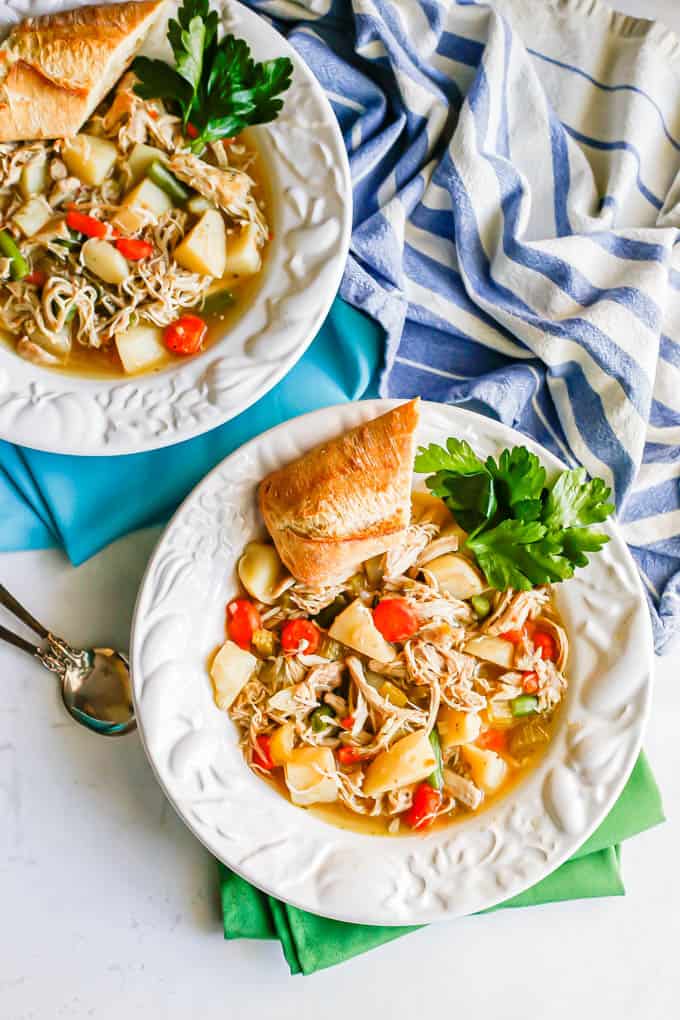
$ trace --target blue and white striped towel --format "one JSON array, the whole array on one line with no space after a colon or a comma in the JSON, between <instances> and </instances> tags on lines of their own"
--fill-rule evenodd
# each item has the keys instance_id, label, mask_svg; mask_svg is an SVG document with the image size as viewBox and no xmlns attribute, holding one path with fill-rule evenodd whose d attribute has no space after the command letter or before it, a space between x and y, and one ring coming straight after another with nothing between
<instances>
[{"instance_id":1,"label":"blue and white striped towel","mask_svg":"<svg viewBox=\"0 0 680 1020\"><path fill-rule=\"evenodd\" d=\"M649 593L658 651L664 651L680 625L680 168L680 41L661 25L614 13L597 0L497 0L491 5L449 0L250 0L260 12L274 18L320 79L341 123L350 155L355 195L355 226L341 295L379 320L388 332L387 363L381 386L384 396L416 395L450 403L468 402L531 435L573 465L578 461L613 485L621 523Z\"/></svg>"}]
</instances>

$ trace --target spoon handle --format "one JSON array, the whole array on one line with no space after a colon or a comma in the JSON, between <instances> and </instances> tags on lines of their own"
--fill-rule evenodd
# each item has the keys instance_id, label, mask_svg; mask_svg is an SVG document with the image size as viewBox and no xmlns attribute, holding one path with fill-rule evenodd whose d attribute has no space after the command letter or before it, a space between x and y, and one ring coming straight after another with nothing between
<instances>
[{"instance_id":1,"label":"spoon handle","mask_svg":"<svg viewBox=\"0 0 680 1020\"><path fill-rule=\"evenodd\" d=\"M8 630L5 626L0 625L0 639L34 656L38 653L38 648L30 642Z\"/></svg>"},{"instance_id":2,"label":"spoon handle","mask_svg":"<svg viewBox=\"0 0 680 1020\"><path fill-rule=\"evenodd\" d=\"M34 618L2 584L0 584L0 604L7 609L35 633L43 639L48 638L48 631L41 623ZM7 634L8 632L3 630L3 635L8 641ZM33 646L30 646L32 651L34 651ZM20 644L19 647L25 647ZM16 644L16 640L12 642Z\"/></svg>"}]
</instances>

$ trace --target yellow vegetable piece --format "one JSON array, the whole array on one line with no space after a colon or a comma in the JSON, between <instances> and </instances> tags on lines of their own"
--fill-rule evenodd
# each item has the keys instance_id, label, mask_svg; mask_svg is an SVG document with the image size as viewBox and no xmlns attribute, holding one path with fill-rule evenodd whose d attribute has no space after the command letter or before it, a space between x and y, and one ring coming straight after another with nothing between
<instances>
[{"instance_id":1,"label":"yellow vegetable piece","mask_svg":"<svg viewBox=\"0 0 680 1020\"><path fill-rule=\"evenodd\" d=\"M41 193L46 189L48 180L47 165L47 158L45 152L38 152L22 169L19 182L19 189L24 198L28 199L32 196Z\"/></svg>"},{"instance_id":2,"label":"yellow vegetable piece","mask_svg":"<svg viewBox=\"0 0 680 1020\"><path fill-rule=\"evenodd\" d=\"M144 178L139 184L128 193L121 204L121 208L114 218L115 225L127 233L135 233L148 223L156 220L162 215L173 208L173 203L166 193L148 178Z\"/></svg>"},{"instance_id":3,"label":"yellow vegetable piece","mask_svg":"<svg viewBox=\"0 0 680 1020\"><path fill-rule=\"evenodd\" d=\"M128 158L128 165L134 182L139 181L146 173L151 163L158 161L162 163L166 163L168 158L164 151L156 147L141 143L137 143L132 149Z\"/></svg>"},{"instance_id":4,"label":"yellow vegetable piece","mask_svg":"<svg viewBox=\"0 0 680 1020\"><path fill-rule=\"evenodd\" d=\"M391 748L379 754L367 768L363 787L363 791L367 796L376 797L390 790L421 781L429 776L436 766L436 758L426 731L421 730L410 734L396 742Z\"/></svg>"},{"instance_id":5,"label":"yellow vegetable piece","mask_svg":"<svg viewBox=\"0 0 680 1020\"><path fill-rule=\"evenodd\" d=\"M129 276L129 268L126 258L109 242L99 238L92 238L83 243L82 252L83 260L88 269L96 276L106 282L115 285L122 283Z\"/></svg>"},{"instance_id":6,"label":"yellow vegetable piece","mask_svg":"<svg viewBox=\"0 0 680 1020\"><path fill-rule=\"evenodd\" d=\"M357 599L335 618L329 632L330 637L370 658L382 663L389 663L397 656L394 646L387 642L375 626L371 612L358 598Z\"/></svg>"},{"instance_id":7,"label":"yellow vegetable piece","mask_svg":"<svg viewBox=\"0 0 680 1020\"><path fill-rule=\"evenodd\" d=\"M211 666L210 673L214 689L215 702L219 708L226 711L230 706L253 674L258 664L257 658L228 639L218 652Z\"/></svg>"},{"instance_id":8,"label":"yellow vegetable piece","mask_svg":"<svg viewBox=\"0 0 680 1020\"><path fill-rule=\"evenodd\" d=\"M408 698L404 691L399 688L388 679L381 685L379 692L384 699L399 707L405 707L408 703Z\"/></svg>"},{"instance_id":9,"label":"yellow vegetable piece","mask_svg":"<svg viewBox=\"0 0 680 1020\"><path fill-rule=\"evenodd\" d=\"M445 751L455 746L469 743L477 738L481 731L481 719L476 713L459 711L447 705L440 709L437 721L441 747Z\"/></svg>"},{"instance_id":10,"label":"yellow vegetable piece","mask_svg":"<svg viewBox=\"0 0 680 1020\"><path fill-rule=\"evenodd\" d=\"M109 140L85 133L80 133L67 140L62 151L62 157L70 174L78 178L85 184L91 186L100 186L111 170L118 156L117 146Z\"/></svg>"},{"instance_id":11,"label":"yellow vegetable piece","mask_svg":"<svg viewBox=\"0 0 680 1020\"><path fill-rule=\"evenodd\" d=\"M127 330L116 335L115 340L117 349L125 372L131 374L147 369L165 359L168 353L163 343L162 330L157 326L149 324L131 327Z\"/></svg>"},{"instance_id":12,"label":"yellow vegetable piece","mask_svg":"<svg viewBox=\"0 0 680 1020\"><path fill-rule=\"evenodd\" d=\"M253 223L243 226L239 234L229 235L227 249L226 272L239 277L253 275L261 269L261 257L257 242L257 230Z\"/></svg>"},{"instance_id":13,"label":"yellow vegetable piece","mask_svg":"<svg viewBox=\"0 0 680 1020\"><path fill-rule=\"evenodd\" d=\"M459 599L466 599L482 593L488 586L476 568L462 555L455 553L449 553L425 563L425 569L435 576L441 588L448 593Z\"/></svg>"},{"instance_id":14,"label":"yellow vegetable piece","mask_svg":"<svg viewBox=\"0 0 680 1020\"><path fill-rule=\"evenodd\" d=\"M247 544L238 564L238 572L241 582L249 594L259 601L269 605L274 604L283 591L293 583L293 579L283 565L274 546L267 543L254 541Z\"/></svg>"},{"instance_id":15,"label":"yellow vegetable piece","mask_svg":"<svg viewBox=\"0 0 680 1020\"><path fill-rule=\"evenodd\" d=\"M442 500L428 492L414 491L411 494L411 518L416 523L435 523L441 528L455 523L451 513Z\"/></svg>"},{"instance_id":16,"label":"yellow vegetable piece","mask_svg":"<svg viewBox=\"0 0 680 1020\"><path fill-rule=\"evenodd\" d=\"M174 257L177 262L189 271L218 278L224 275L227 262L227 245L225 224L220 211L208 209L204 212L196 224L174 251Z\"/></svg>"},{"instance_id":17,"label":"yellow vegetable piece","mask_svg":"<svg viewBox=\"0 0 680 1020\"><path fill-rule=\"evenodd\" d=\"M470 767L471 777L475 785L487 793L494 793L502 786L508 776L508 766L504 759L494 751L480 748L472 744L461 746L461 754Z\"/></svg>"},{"instance_id":18,"label":"yellow vegetable piece","mask_svg":"<svg viewBox=\"0 0 680 1020\"><path fill-rule=\"evenodd\" d=\"M334 757L330 747L304 747L293 751L284 763L286 783L293 803L299 806L308 806L315 803L329 803L337 800L337 772Z\"/></svg>"},{"instance_id":19,"label":"yellow vegetable piece","mask_svg":"<svg viewBox=\"0 0 680 1020\"><path fill-rule=\"evenodd\" d=\"M290 758L294 750L295 732L295 727L293 722L287 722L274 731L271 736L270 749L270 755L275 764L281 766L285 764Z\"/></svg>"},{"instance_id":20,"label":"yellow vegetable piece","mask_svg":"<svg viewBox=\"0 0 680 1020\"><path fill-rule=\"evenodd\" d=\"M31 198L19 208L12 218L26 238L31 237L40 231L52 217L53 213L51 208L43 196L37 196Z\"/></svg>"},{"instance_id":21,"label":"yellow vegetable piece","mask_svg":"<svg viewBox=\"0 0 680 1020\"><path fill-rule=\"evenodd\" d=\"M472 639L465 644L463 649L466 653L495 664L505 669L511 668L514 662L515 647L512 643L502 638L483 636Z\"/></svg>"}]
</instances>

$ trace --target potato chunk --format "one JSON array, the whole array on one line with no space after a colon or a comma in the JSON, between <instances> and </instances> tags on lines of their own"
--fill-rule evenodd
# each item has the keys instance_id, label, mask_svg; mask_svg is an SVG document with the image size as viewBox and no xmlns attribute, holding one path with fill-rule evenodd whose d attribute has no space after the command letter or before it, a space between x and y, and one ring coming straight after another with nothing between
<instances>
[{"instance_id":1,"label":"potato chunk","mask_svg":"<svg viewBox=\"0 0 680 1020\"><path fill-rule=\"evenodd\" d=\"M226 273L239 277L253 275L261 269L261 257L257 242L257 231L255 225L251 223L243 227L239 234L229 235L227 250Z\"/></svg>"},{"instance_id":2,"label":"potato chunk","mask_svg":"<svg viewBox=\"0 0 680 1020\"><path fill-rule=\"evenodd\" d=\"M285 569L273 545L255 541L247 544L238 564L238 572L241 582L249 594L259 601L269 605L273 604L292 579Z\"/></svg>"},{"instance_id":3,"label":"potato chunk","mask_svg":"<svg viewBox=\"0 0 680 1020\"><path fill-rule=\"evenodd\" d=\"M233 702L254 672L258 664L257 658L228 639L220 649L212 663L210 673L214 689L215 702L220 709L227 711Z\"/></svg>"},{"instance_id":4,"label":"potato chunk","mask_svg":"<svg viewBox=\"0 0 680 1020\"><path fill-rule=\"evenodd\" d=\"M114 223L121 229L130 233L135 233L148 223L156 220L162 215L173 208L173 204L168 195L148 178L145 178L126 195L117 214L114 219Z\"/></svg>"},{"instance_id":5,"label":"potato chunk","mask_svg":"<svg viewBox=\"0 0 680 1020\"><path fill-rule=\"evenodd\" d=\"M40 231L52 217L52 209L44 198L40 196L31 198L19 208L12 218L26 237L31 237Z\"/></svg>"},{"instance_id":6,"label":"potato chunk","mask_svg":"<svg viewBox=\"0 0 680 1020\"><path fill-rule=\"evenodd\" d=\"M471 777L475 785L487 793L494 793L502 786L506 779L509 768L503 758L494 751L479 748L472 744L461 746L461 754L470 767Z\"/></svg>"},{"instance_id":7,"label":"potato chunk","mask_svg":"<svg viewBox=\"0 0 680 1020\"><path fill-rule=\"evenodd\" d=\"M158 326L148 324L131 327L127 330L116 335L115 342L125 372L131 374L147 369L163 360L167 357L168 352L163 342L162 331Z\"/></svg>"},{"instance_id":8,"label":"potato chunk","mask_svg":"<svg viewBox=\"0 0 680 1020\"><path fill-rule=\"evenodd\" d=\"M477 738L481 731L481 720L476 713L459 711L449 706L444 706L439 713L437 724L442 750L446 751L455 746L469 743Z\"/></svg>"},{"instance_id":9,"label":"potato chunk","mask_svg":"<svg viewBox=\"0 0 680 1020\"><path fill-rule=\"evenodd\" d=\"M129 274L129 266L122 254L109 242L100 238L91 238L83 244L82 251L83 260L88 269L96 276L108 283L115 285L122 283Z\"/></svg>"},{"instance_id":10,"label":"potato chunk","mask_svg":"<svg viewBox=\"0 0 680 1020\"><path fill-rule=\"evenodd\" d=\"M218 278L224 276L227 260L226 231L222 215L216 210L208 210L204 212L196 224L175 250L174 255L176 261L189 271Z\"/></svg>"},{"instance_id":11,"label":"potato chunk","mask_svg":"<svg viewBox=\"0 0 680 1020\"><path fill-rule=\"evenodd\" d=\"M28 199L34 195L41 193L46 189L48 180L47 165L47 158L45 152L39 152L22 168L19 183L19 189L24 198Z\"/></svg>"},{"instance_id":12,"label":"potato chunk","mask_svg":"<svg viewBox=\"0 0 680 1020\"><path fill-rule=\"evenodd\" d=\"M277 728L271 735L270 752L271 757L275 764L280 766L285 764L291 757L294 751L295 731L295 726L293 722L287 722Z\"/></svg>"},{"instance_id":13,"label":"potato chunk","mask_svg":"<svg viewBox=\"0 0 680 1020\"><path fill-rule=\"evenodd\" d=\"M370 658L382 663L389 663L397 656L394 646L387 642L375 626L371 612L358 598L338 615L334 621L329 631L330 637Z\"/></svg>"},{"instance_id":14,"label":"potato chunk","mask_svg":"<svg viewBox=\"0 0 680 1020\"><path fill-rule=\"evenodd\" d=\"M426 569L436 577L441 589L459 599L466 599L482 593L488 587L481 575L471 563L463 556L456 553L449 553L429 561L426 565Z\"/></svg>"},{"instance_id":15,"label":"potato chunk","mask_svg":"<svg viewBox=\"0 0 680 1020\"><path fill-rule=\"evenodd\" d=\"M466 653L495 664L506 669L511 668L514 662L515 649L512 643L502 638L496 637L483 636L469 640L465 645L463 649Z\"/></svg>"},{"instance_id":16,"label":"potato chunk","mask_svg":"<svg viewBox=\"0 0 680 1020\"><path fill-rule=\"evenodd\" d=\"M436 767L436 758L426 731L420 730L399 740L387 750L380 753L367 768L363 788L363 792L370 797L376 797L390 790L421 781L429 776Z\"/></svg>"},{"instance_id":17,"label":"potato chunk","mask_svg":"<svg viewBox=\"0 0 680 1020\"><path fill-rule=\"evenodd\" d=\"M299 806L308 806L315 803L331 803L337 799L337 773L334 757L331 749L326 747L305 747L294 751L285 762L285 779L293 803Z\"/></svg>"},{"instance_id":18,"label":"potato chunk","mask_svg":"<svg viewBox=\"0 0 680 1020\"><path fill-rule=\"evenodd\" d=\"M118 154L117 146L109 140L84 133L80 133L67 140L63 149L62 156L70 174L78 178L85 184L91 186L100 186L113 167Z\"/></svg>"},{"instance_id":19,"label":"potato chunk","mask_svg":"<svg viewBox=\"0 0 680 1020\"><path fill-rule=\"evenodd\" d=\"M137 182L144 177L149 167L153 162L158 161L165 163L167 162L167 156L164 151L156 147L141 143L137 143L132 149L128 158L128 165L134 182Z\"/></svg>"}]
</instances>

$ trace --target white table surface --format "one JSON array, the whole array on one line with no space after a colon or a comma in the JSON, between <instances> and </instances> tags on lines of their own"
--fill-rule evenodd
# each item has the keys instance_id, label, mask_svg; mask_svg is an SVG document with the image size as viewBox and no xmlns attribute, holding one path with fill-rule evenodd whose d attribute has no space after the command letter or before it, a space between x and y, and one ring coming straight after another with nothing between
<instances>
[{"instance_id":1,"label":"white table surface","mask_svg":"<svg viewBox=\"0 0 680 1020\"><path fill-rule=\"evenodd\" d=\"M431 927L311 978L290 977L277 944L222 941L215 864L173 813L157 786L135 734L115 741L98 738L71 723L60 708L50 676L23 654L2 646L0 658L0 1020L178 1020L195 1016L205 1019L345 1020L376 1003L382 1017L473 1016L479 1020L561 1020L595 1016L640 1020L678 1016L677 978L680 941L680 769L677 749L680 731L680 653L658 661L654 709L645 744L665 799L669 822L624 844L623 858L627 897L513 910ZM137 585L159 531L147 530L121 540L76 570L56 550L0 556L0 577L38 616L75 642L126 644ZM627 13L660 17L680 32L680 4L675 0L627 0L616 5Z\"/></svg>"}]
</instances>

